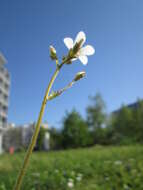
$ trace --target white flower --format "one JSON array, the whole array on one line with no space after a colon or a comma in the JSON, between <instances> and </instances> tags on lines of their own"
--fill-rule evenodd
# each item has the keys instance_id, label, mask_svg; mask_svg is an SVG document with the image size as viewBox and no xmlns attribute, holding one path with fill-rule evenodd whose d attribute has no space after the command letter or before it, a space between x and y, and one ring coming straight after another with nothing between
<instances>
[{"instance_id":1,"label":"white flower","mask_svg":"<svg viewBox=\"0 0 143 190\"><path fill-rule=\"evenodd\" d=\"M121 165L122 163L122 161L118 160L113 163L116 165Z\"/></svg>"},{"instance_id":2,"label":"white flower","mask_svg":"<svg viewBox=\"0 0 143 190\"><path fill-rule=\"evenodd\" d=\"M95 49L90 45L85 45L87 46L82 47L86 40L86 36L84 32L82 31L78 33L75 39L75 41L72 40L74 39L67 37L68 38L64 38L64 42L67 48L69 49L73 49L73 48L75 45L76 44L80 42L81 42L80 47L76 55L76 58L72 59L72 61L76 60L77 58L85 65L87 64L88 60L87 56L92 55L95 53Z\"/></svg>"},{"instance_id":3,"label":"white flower","mask_svg":"<svg viewBox=\"0 0 143 190\"><path fill-rule=\"evenodd\" d=\"M76 178L77 181L81 181L82 180L82 176L84 176L80 173L79 172Z\"/></svg>"},{"instance_id":4,"label":"white flower","mask_svg":"<svg viewBox=\"0 0 143 190\"><path fill-rule=\"evenodd\" d=\"M57 169L55 169L55 173L59 173L59 170Z\"/></svg>"},{"instance_id":5,"label":"white flower","mask_svg":"<svg viewBox=\"0 0 143 190\"><path fill-rule=\"evenodd\" d=\"M77 181L81 181L82 177L81 176L77 176L76 179Z\"/></svg>"},{"instance_id":6,"label":"white flower","mask_svg":"<svg viewBox=\"0 0 143 190\"><path fill-rule=\"evenodd\" d=\"M73 182L71 181L70 180L67 184L67 185L69 188L73 188L74 186Z\"/></svg>"},{"instance_id":7,"label":"white flower","mask_svg":"<svg viewBox=\"0 0 143 190\"><path fill-rule=\"evenodd\" d=\"M111 179L109 177L105 177L105 180L108 181Z\"/></svg>"},{"instance_id":8,"label":"white flower","mask_svg":"<svg viewBox=\"0 0 143 190\"><path fill-rule=\"evenodd\" d=\"M126 184L124 184L124 189L126 190L130 189L128 185Z\"/></svg>"}]
</instances>

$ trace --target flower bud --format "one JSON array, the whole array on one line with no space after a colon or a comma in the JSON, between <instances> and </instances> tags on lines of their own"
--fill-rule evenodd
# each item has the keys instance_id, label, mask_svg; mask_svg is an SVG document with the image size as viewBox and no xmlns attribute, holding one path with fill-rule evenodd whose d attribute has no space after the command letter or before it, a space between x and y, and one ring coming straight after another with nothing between
<instances>
[{"instance_id":1,"label":"flower bud","mask_svg":"<svg viewBox=\"0 0 143 190\"><path fill-rule=\"evenodd\" d=\"M51 100L58 96L63 92L59 90L60 91L52 91L48 98L48 100Z\"/></svg>"},{"instance_id":2,"label":"flower bud","mask_svg":"<svg viewBox=\"0 0 143 190\"><path fill-rule=\"evenodd\" d=\"M83 71L79 72L78 72L75 77L73 81L77 81L84 77L85 77L86 73Z\"/></svg>"},{"instance_id":3,"label":"flower bud","mask_svg":"<svg viewBox=\"0 0 143 190\"><path fill-rule=\"evenodd\" d=\"M80 41L75 44L72 51L73 51L73 55L75 56L77 54L81 47L82 42L83 44L83 39L80 40Z\"/></svg>"},{"instance_id":4,"label":"flower bud","mask_svg":"<svg viewBox=\"0 0 143 190\"><path fill-rule=\"evenodd\" d=\"M50 56L52 60L57 60L56 49L52 46L50 46Z\"/></svg>"}]
</instances>

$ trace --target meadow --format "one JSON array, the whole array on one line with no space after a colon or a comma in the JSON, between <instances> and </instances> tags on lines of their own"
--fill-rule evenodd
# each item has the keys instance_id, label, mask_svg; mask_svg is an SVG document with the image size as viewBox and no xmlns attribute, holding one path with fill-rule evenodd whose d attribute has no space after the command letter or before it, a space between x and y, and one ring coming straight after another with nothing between
<instances>
[{"instance_id":1,"label":"meadow","mask_svg":"<svg viewBox=\"0 0 143 190\"><path fill-rule=\"evenodd\" d=\"M100 190L143 190L143 147L140 145L135 145L133 146L107 147L101 146L96 146L92 148L79 149L73 150L58 151L45 153L46 152L35 152L32 156L28 170L23 182L22 189L25 190L64 190L68 189L81 190L93 190L91 189ZM16 153L12 155L6 154L0 155L0 190L9 190L13 187L17 173L24 157L24 153Z\"/></svg>"}]
</instances>

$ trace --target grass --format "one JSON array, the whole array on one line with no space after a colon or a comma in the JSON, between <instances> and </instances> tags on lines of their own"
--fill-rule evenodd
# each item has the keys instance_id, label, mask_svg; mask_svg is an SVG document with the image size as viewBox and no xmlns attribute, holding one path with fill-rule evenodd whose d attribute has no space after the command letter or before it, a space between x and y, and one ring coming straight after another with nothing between
<instances>
[{"instance_id":1,"label":"grass","mask_svg":"<svg viewBox=\"0 0 143 190\"><path fill-rule=\"evenodd\" d=\"M28 171L24 179L22 190L64 190L68 189L81 190L143 190L143 148L140 144L135 146L111 147L106 147L98 146L91 148L73 150L52 152L47 153L41 152L34 153L31 159L31 163L29 166ZM14 184L15 179L24 156L24 153L16 153L13 155L5 154L0 156L0 190L11 190Z\"/></svg>"}]
</instances>

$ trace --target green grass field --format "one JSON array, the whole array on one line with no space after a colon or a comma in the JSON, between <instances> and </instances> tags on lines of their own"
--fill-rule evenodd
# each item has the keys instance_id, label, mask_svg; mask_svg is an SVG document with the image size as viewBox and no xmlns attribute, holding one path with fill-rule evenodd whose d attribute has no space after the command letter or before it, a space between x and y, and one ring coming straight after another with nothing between
<instances>
[{"instance_id":1,"label":"green grass field","mask_svg":"<svg viewBox=\"0 0 143 190\"><path fill-rule=\"evenodd\" d=\"M99 190L143 190L143 148L140 144L135 146L115 147L107 147L97 146L93 148L83 149L64 151L51 152L47 153L42 152L34 153L31 160L31 164L29 166L27 174L24 179L22 190L63 190L67 189L82 190L88 190L92 189ZM17 153L13 155L5 154L0 156L0 190L11 190L13 185L24 155L23 153Z\"/></svg>"}]
</instances>

